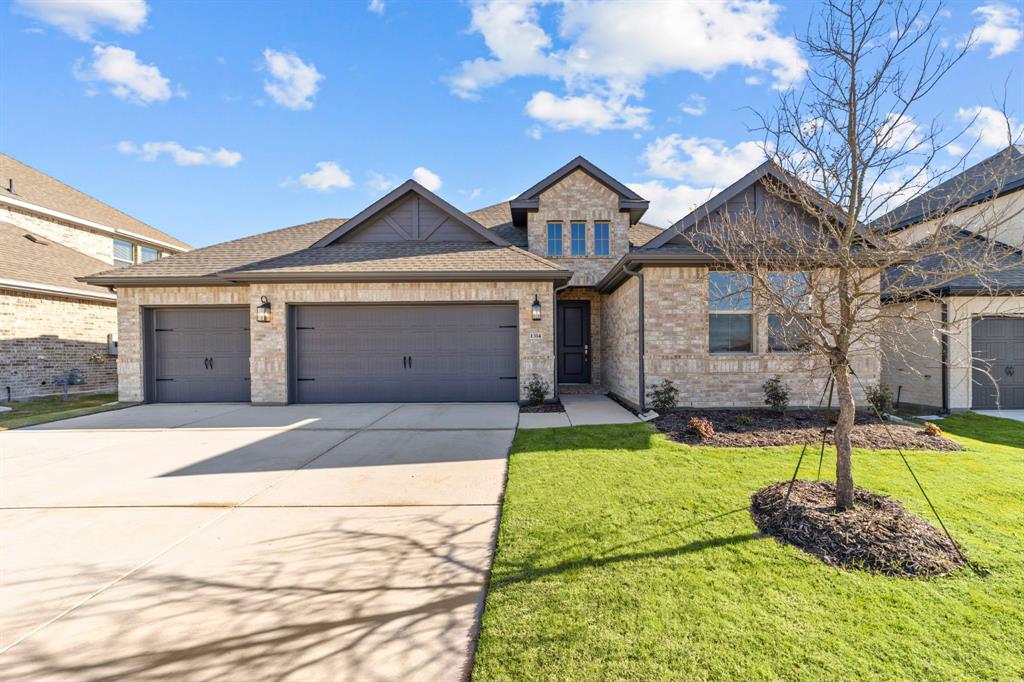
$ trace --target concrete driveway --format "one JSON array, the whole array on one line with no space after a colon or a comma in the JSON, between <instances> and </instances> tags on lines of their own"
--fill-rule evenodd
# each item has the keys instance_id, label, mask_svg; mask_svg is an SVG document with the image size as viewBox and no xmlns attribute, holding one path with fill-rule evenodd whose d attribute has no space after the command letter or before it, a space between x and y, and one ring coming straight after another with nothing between
<instances>
[{"instance_id":1,"label":"concrete driveway","mask_svg":"<svg viewBox=\"0 0 1024 682\"><path fill-rule=\"evenodd\" d=\"M456 680L466 677L491 558L508 451L519 416L515 404L389 404L258 407L234 404L141 406L1 433L0 552L3 556L0 603L0 679L37 679Z\"/></svg>"}]
</instances>

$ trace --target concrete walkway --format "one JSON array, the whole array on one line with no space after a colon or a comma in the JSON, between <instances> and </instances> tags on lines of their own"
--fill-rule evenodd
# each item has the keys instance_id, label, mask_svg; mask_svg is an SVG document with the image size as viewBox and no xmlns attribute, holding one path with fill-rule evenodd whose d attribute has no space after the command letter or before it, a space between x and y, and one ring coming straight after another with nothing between
<instances>
[{"instance_id":1,"label":"concrete walkway","mask_svg":"<svg viewBox=\"0 0 1024 682\"><path fill-rule=\"evenodd\" d=\"M551 428L590 425L636 423L641 422L636 416L605 395L563 395L559 396L566 412L559 413L520 413L519 429Z\"/></svg>"},{"instance_id":2,"label":"concrete walkway","mask_svg":"<svg viewBox=\"0 0 1024 682\"><path fill-rule=\"evenodd\" d=\"M1013 410L973 410L978 414L1024 422L1024 409L1015 409Z\"/></svg>"},{"instance_id":3,"label":"concrete walkway","mask_svg":"<svg viewBox=\"0 0 1024 682\"><path fill-rule=\"evenodd\" d=\"M221 405L147 405L0 433L0 557L0 679L353 680L461 680L466 678L491 559L508 452L519 414L516 404L253 406Z\"/></svg>"}]
</instances>

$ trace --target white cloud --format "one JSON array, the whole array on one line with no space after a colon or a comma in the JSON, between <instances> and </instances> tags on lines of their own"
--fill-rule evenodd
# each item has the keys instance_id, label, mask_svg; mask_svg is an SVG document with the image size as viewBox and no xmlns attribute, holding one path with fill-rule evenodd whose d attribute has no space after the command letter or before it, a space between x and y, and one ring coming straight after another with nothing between
<instances>
[{"instance_id":1,"label":"white cloud","mask_svg":"<svg viewBox=\"0 0 1024 682\"><path fill-rule=\"evenodd\" d=\"M1010 144L1011 140L1015 143L1019 142L1024 136L1024 124L1012 117L1008 119L1002 111L986 106L977 106L968 108L959 108L955 118L963 124L971 123L965 133L964 145L970 145L976 143L975 150L982 152L990 152L1004 148ZM951 145L949 151L954 154L962 154L965 150L962 144Z\"/></svg>"},{"instance_id":2,"label":"white cloud","mask_svg":"<svg viewBox=\"0 0 1024 682\"><path fill-rule=\"evenodd\" d=\"M648 210L643 217L643 221L661 227L666 227L681 219L695 208L701 205L714 196L715 192L714 188L697 188L682 184L674 186L670 186L660 181L651 181L643 183L630 183L629 187L648 200L650 205Z\"/></svg>"},{"instance_id":3,"label":"white cloud","mask_svg":"<svg viewBox=\"0 0 1024 682\"><path fill-rule=\"evenodd\" d=\"M394 178L372 171L370 171L366 186L373 192L382 194L388 192L398 186L399 182Z\"/></svg>"},{"instance_id":4,"label":"white cloud","mask_svg":"<svg viewBox=\"0 0 1024 682\"><path fill-rule=\"evenodd\" d=\"M117 146L117 150L123 154L137 156L146 161L153 161L163 154L169 155L177 166L208 166L231 167L236 166L243 158L241 153L228 150L222 147L216 150L201 146L189 150L176 142L171 141L157 142L145 142L141 145L128 141L122 141Z\"/></svg>"},{"instance_id":5,"label":"white cloud","mask_svg":"<svg viewBox=\"0 0 1024 682\"><path fill-rule=\"evenodd\" d=\"M556 17L559 43L542 27L539 8L548 2L511 2L507 0L476 0L471 7L470 32L482 35L490 55L463 62L457 72L447 79L453 93L464 98L477 98L482 90L517 76L543 76L563 83L565 94L547 94L539 103L585 106L594 113L588 120L613 120L613 127L627 127L647 118L631 101L644 98L643 86L650 77L686 70L707 77L733 65L771 75L775 88L786 89L803 78L807 65L795 40L774 30L781 7L761 0L736 0L726 3L667 2L646 4L640 12L632 2L579 2L559 0L560 10ZM563 129L582 126L565 125L563 115L549 118L553 126ZM590 129L602 129L590 123Z\"/></svg>"},{"instance_id":6,"label":"white cloud","mask_svg":"<svg viewBox=\"0 0 1024 682\"><path fill-rule=\"evenodd\" d=\"M144 26L148 10L145 0L15 0L13 7L16 11L49 24L80 40L87 41L92 40L93 34L102 27L109 27L121 33L135 33Z\"/></svg>"},{"instance_id":7,"label":"white cloud","mask_svg":"<svg viewBox=\"0 0 1024 682\"><path fill-rule=\"evenodd\" d=\"M1003 3L996 3L977 7L972 13L979 16L983 19L983 23L976 27L973 34L976 46L990 45L989 57L993 58L1010 53L1016 48L1024 33L1022 29L1021 14L1019 9Z\"/></svg>"},{"instance_id":8,"label":"white cloud","mask_svg":"<svg viewBox=\"0 0 1024 682\"><path fill-rule=\"evenodd\" d=\"M628 129L646 126L649 109L627 105L625 99L621 97L603 99L591 94L576 96L559 97L547 91L541 91L534 94L525 107L529 116L557 130L582 129L588 132L595 132L608 129Z\"/></svg>"},{"instance_id":9,"label":"white cloud","mask_svg":"<svg viewBox=\"0 0 1024 682\"><path fill-rule=\"evenodd\" d=\"M734 182L765 160L766 156L763 143L754 141L743 141L731 148L719 139L691 137L686 138L674 133L657 139L646 146L643 157L647 164L646 174L653 176L724 187Z\"/></svg>"},{"instance_id":10,"label":"white cloud","mask_svg":"<svg viewBox=\"0 0 1024 682\"><path fill-rule=\"evenodd\" d=\"M272 78L264 82L264 90L272 99L280 105L293 110L310 110L313 106L312 99L318 91L320 82L325 78L313 64L306 64L297 55L268 48L263 53L266 68Z\"/></svg>"},{"instance_id":11,"label":"white cloud","mask_svg":"<svg viewBox=\"0 0 1024 682\"><path fill-rule=\"evenodd\" d=\"M878 146L886 149L911 151L923 142L918 123L909 115L890 112L880 129L876 131L876 141Z\"/></svg>"},{"instance_id":12,"label":"white cloud","mask_svg":"<svg viewBox=\"0 0 1024 682\"><path fill-rule=\"evenodd\" d=\"M93 46L93 62L85 68L81 59L74 67L75 76L82 81L107 83L110 87L110 92L121 99L142 105L169 100L173 96L169 79L165 78L155 65L145 64L139 61L134 51L114 46Z\"/></svg>"},{"instance_id":13,"label":"white cloud","mask_svg":"<svg viewBox=\"0 0 1024 682\"><path fill-rule=\"evenodd\" d=\"M534 140L538 140L542 139L543 135L543 129L538 125L534 125L529 127L526 131L527 136Z\"/></svg>"},{"instance_id":14,"label":"white cloud","mask_svg":"<svg viewBox=\"0 0 1024 682\"><path fill-rule=\"evenodd\" d=\"M326 192L336 189L350 188L354 184L349 173L342 169L334 162L322 161L315 164L316 170L299 176L297 183L308 189L315 190L321 192ZM289 178L280 184L285 187L297 184L295 180Z\"/></svg>"},{"instance_id":15,"label":"white cloud","mask_svg":"<svg viewBox=\"0 0 1024 682\"><path fill-rule=\"evenodd\" d=\"M377 14L382 15L385 9L385 3L381 0L370 0L368 6L368 10Z\"/></svg>"},{"instance_id":16,"label":"white cloud","mask_svg":"<svg viewBox=\"0 0 1024 682\"><path fill-rule=\"evenodd\" d=\"M424 167L418 167L413 170L412 178L421 185L432 192L438 191L442 185L442 179L436 174Z\"/></svg>"},{"instance_id":17,"label":"white cloud","mask_svg":"<svg viewBox=\"0 0 1024 682\"><path fill-rule=\"evenodd\" d=\"M680 105L680 109L685 113L695 116L700 116L706 113L706 107L707 97L695 93L690 95L685 102Z\"/></svg>"}]
</instances>

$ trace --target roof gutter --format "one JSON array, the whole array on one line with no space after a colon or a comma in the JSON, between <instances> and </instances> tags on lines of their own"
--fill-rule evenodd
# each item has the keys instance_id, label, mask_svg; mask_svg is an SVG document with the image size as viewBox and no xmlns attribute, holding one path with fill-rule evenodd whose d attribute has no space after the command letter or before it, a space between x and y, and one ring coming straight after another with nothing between
<instances>
[{"instance_id":1,"label":"roof gutter","mask_svg":"<svg viewBox=\"0 0 1024 682\"><path fill-rule=\"evenodd\" d=\"M949 412L949 370L948 366L949 352L948 325L948 303L944 300L941 304L941 320L942 330L940 342L941 364L941 391L942 411L944 415Z\"/></svg>"},{"instance_id":2,"label":"roof gutter","mask_svg":"<svg viewBox=\"0 0 1024 682\"><path fill-rule=\"evenodd\" d=\"M116 295L112 293L93 291L47 284L7 279L0 279L0 288L4 288L35 293L45 293L70 297L108 301L116 301Z\"/></svg>"},{"instance_id":3,"label":"roof gutter","mask_svg":"<svg viewBox=\"0 0 1024 682\"><path fill-rule=\"evenodd\" d=\"M312 282L342 282L347 283L370 282L417 282L421 281L438 282L499 281L568 281L573 274L567 270L554 270L550 271L465 271L443 272L428 271L420 272L360 272L338 273L295 272L237 273L226 272L217 274L217 278L234 283L263 282L299 283Z\"/></svg>"},{"instance_id":4,"label":"roof gutter","mask_svg":"<svg viewBox=\"0 0 1024 682\"><path fill-rule=\"evenodd\" d=\"M50 209L6 196L0 195L0 204L7 204L45 216L76 224L107 233L126 236L143 243L161 247L176 253L189 251L189 247L184 247L143 235L132 231L111 227L56 210Z\"/></svg>"}]
</instances>

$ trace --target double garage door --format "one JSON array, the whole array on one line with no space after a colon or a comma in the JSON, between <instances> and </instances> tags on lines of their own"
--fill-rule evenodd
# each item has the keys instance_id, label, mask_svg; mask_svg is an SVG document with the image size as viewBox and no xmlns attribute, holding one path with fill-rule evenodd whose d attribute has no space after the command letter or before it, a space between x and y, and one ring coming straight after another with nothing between
<instances>
[{"instance_id":1,"label":"double garage door","mask_svg":"<svg viewBox=\"0 0 1024 682\"><path fill-rule=\"evenodd\" d=\"M974 364L972 387L972 407L979 409L1024 409L1024 318L1002 317L975 319L972 326L972 352Z\"/></svg>"},{"instance_id":2,"label":"double garage door","mask_svg":"<svg viewBox=\"0 0 1024 682\"><path fill-rule=\"evenodd\" d=\"M291 402L308 403L359 402L505 401L517 400L518 358L517 309L515 305L452 305L313 305L289 307L289 377ZM222 308L147 309L147 395L152 402L248 401L250 397L248 308Z\"/></svg>"}]
</instances>

